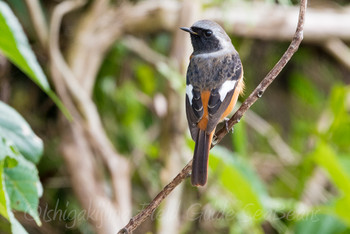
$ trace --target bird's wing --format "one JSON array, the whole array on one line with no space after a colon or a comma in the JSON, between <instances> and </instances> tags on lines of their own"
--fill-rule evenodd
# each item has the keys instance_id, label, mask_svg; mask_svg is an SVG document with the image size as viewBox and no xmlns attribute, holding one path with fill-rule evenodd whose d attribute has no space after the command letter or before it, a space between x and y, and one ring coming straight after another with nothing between
<instances>
[{"instance_id":1,"label":"bird's wing","mask_svg":"<svg viewBox=\"0 0 350 234\"><path fill-rule=\"evenodd\" d=\"M199 90L195 90L191 84L188 84L186 88L186 112L188 123L191 135L193 140L196 140L198 134L198 130L197 123L202 119L204 112L203 103L202 105L201 95Z\"/></svg>"},{"instance_id":2,"label":"bird's wing","mask_svg":"<svg viewBox=\"0 0 350 234\"><path fill-rule=\"evenodd\" d=\"M223 80L223 82L217 87L211 90L211 94L208 103L208 112L209 118L207 126L207 132L213 131L222 117L226 117L227 113L226 112L228 108L234 108L230 106L232 99L236 92L240 92L242 90L237 90L237 87L242 80L243 74L242 65L240 60L238 54L235 54L225 63L222 69L218 74L219 77L218 80ZM223 76L225 78L219 78ZM237 96L240 94L236 94Z\"/></svg>"},{"instance_id":3,"label":"bird's wing","mask_svg":"<svg viewBox=\"0 0 350 234\"><path fill-rule=\"evenodd\" d=\"M221 59L216 59L213 63L211 67L206 66L202 64L190 63L187 74L186 91L186 111L188 123L192 138L195 140L198 134L198 126L205 126L207 132L210 133L214 130L221 117L229 105L234 94L234 92L239 80L242 76L242 66L237 52Z\"/></svg>"}]
</instances>

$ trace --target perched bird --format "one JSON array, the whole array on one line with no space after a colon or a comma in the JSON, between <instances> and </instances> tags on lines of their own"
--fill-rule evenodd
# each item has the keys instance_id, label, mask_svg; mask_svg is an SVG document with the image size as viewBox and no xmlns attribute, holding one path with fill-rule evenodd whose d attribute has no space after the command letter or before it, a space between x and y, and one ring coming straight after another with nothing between
<instances>
[{"instance_id":1,"label":"perched bird","mask_svg":"<svg viewBox=\"0 0 350 234\"><path fill-rule=\"evenodd\" d=\"M243 78L243 70L239 55L232 44L230 39L222 27L213 21L205 20L201 20L194 23L190 28L182 27L181 29L190 34L193 51L187 71L186 84L186 113L191 136L195 143L195 147L193 159L191 181L192 185L197 186L204 186L207 181L209 152L213 136L218 122L223 121L230 113L233 109L244 87Z\"/></svg>"}]
</instances>

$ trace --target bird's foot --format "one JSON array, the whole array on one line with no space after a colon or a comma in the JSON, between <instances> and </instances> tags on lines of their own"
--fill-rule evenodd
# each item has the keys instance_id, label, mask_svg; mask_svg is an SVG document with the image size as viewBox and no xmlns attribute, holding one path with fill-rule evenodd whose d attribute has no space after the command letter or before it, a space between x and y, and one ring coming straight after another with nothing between
<instances>
[{"instance_id":1,"label":"bird's foot","mask_svg":"<svg viewBox=\"0 0 350 234\"><path fill-rule=\"evenodd\" d=\"M218 142L218 138L216 134L214 134L212 140L212 145L215 146Z\"/></svg>"},{"instance_id":2,"label":"bird's foot","mask_svg":"<svg viewBox=\"0 0 350 234\"><path fill-rule=\"evenodd\" d=\"M229 122L228 124L229 118L224 118L224 120L223 120L225 125L226 131L229 133L231 130L233 134L234 129L233 126L230 130L229 126Z\"/></svg>"}]
</instances>

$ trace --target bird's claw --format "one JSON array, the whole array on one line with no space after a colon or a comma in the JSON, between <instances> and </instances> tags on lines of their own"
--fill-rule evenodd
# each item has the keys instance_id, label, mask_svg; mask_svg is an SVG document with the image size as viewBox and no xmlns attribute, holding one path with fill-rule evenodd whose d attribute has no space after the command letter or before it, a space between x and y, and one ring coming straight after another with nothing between
<instances>
[{"instance_id":1,"label":"bird's claw","mask_svg":"<svg viewBox=\"0 0 350 234\"><path fill-rule=\"evenodd\" d=\"M227 133L228 131L228 134L231 130L233 134L234 129L233 126L230 130L229 126L229 122L228 124L229 118L224 118L224 122Z\"/></svg>"},{"instance_id":2,"label":"bird's claw","mask_svg":"<svg viewBox=\"0 0 350 234\"><path fill-rule=\"evenodd\" d=\"M216 134L214 134L212 140L212 144L213 146L217 144L218 138Z\"/></svg>"}]
</instances>

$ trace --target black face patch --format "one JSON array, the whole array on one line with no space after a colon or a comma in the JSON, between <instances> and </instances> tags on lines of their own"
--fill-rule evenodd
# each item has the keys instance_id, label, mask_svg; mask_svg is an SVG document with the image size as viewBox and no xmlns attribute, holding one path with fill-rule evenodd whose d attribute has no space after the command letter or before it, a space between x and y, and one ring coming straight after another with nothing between
<instances>
[{"instance_id":1,"label":"black face patch","mask_svg":"<svg viewBox=\"0 0 350 234\"><path fill-rule=\"evenodd\" d=\"M194 27L191 27L192 30L198 34L199 35L191 34L191 40L193 47L194 50L193 55L197 54L214 52L219 50L222 49L222 48L219 41L215 36L211 30Z\"/></svg>"}]
</instances>

